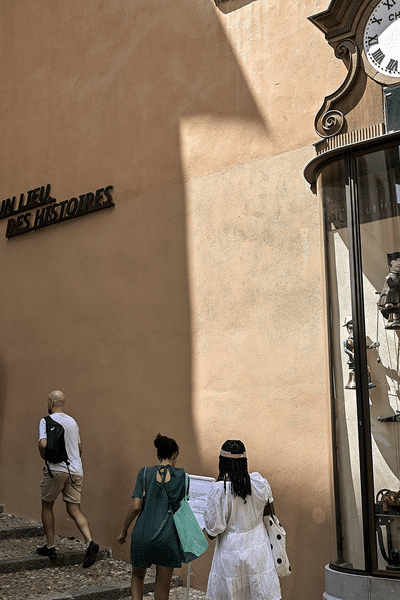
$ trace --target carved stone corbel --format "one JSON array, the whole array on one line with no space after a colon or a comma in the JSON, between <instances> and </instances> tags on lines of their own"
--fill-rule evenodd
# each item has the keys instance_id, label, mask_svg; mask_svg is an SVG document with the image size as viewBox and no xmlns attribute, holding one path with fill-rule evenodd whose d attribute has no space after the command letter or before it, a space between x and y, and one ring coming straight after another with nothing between
<instances>
[{"instance_id":1,"label":"carved stone corbel","mask_svg":"<svg viewBox=\"0 0 400 600\"><path fill-rule=\"evenodd\" d=\"M341 111L334 108L350 91L354 84L360 65L360 52L358 47L354 41L350 39L345 39L338 44L335 49L335 56L344 61L348 69L348 73L342 85L333 93L325 98L323 105L317 114L314 123L316 132L320 137L325 138L334 136L343 131L346 123L345 117Z\"/></svg>"}]
</instances>

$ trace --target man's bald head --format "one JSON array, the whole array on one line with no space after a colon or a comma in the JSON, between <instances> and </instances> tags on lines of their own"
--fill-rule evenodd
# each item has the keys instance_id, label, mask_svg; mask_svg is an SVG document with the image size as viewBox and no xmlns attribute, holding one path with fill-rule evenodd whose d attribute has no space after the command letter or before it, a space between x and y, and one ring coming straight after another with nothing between
<instances>
[{"instance_id":1,"label":"man's bald head","mask_svg":"<svg viewBox=\"0 0 400 600\"><path fill-rule=\"evenodd\" d=\"M58 390L54 390L49 394L48 399L48 405L52 412L62 411L63 408L65 403L65 395L62 391Z\"/></svg>"}]
</instances>

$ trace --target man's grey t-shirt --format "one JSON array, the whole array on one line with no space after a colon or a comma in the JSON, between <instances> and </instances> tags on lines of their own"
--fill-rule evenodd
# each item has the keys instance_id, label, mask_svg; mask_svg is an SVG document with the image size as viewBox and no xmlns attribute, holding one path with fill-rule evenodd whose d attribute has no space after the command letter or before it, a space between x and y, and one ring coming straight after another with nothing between
<instances>
[{"instance_id":1,"label":"man's grey t-shirt","mask_svg":"<svg viewBox=\"0 0 400 600\"><path fill-rule=\"evenodd\" d=\"M77 475L83 475L82 461L80 457L79 448L80 438L78 425L74 419L65 413L61 412L58 412L50 415L53 420L62 425L65 431L65 441L66 451L70 462L69 467L70 472ZM58 464L49 463L50 470L68 472L68 468L65 462L57 463ZM46 422L44 418L42 418L39 425L39 439L47 439L46 430Z\"/></svg>"}]
</instances>

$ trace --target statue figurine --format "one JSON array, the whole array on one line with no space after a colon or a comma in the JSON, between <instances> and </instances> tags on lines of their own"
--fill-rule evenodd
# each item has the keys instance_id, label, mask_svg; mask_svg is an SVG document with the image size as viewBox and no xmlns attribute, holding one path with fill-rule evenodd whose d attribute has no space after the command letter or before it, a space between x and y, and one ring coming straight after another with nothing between
<instances>
[{"instance_id":1,"label":"statue figurine","mask_svg":"<svg viewBox=\"0 0 400 600\"><path fill-rule=\"evenodd\" d=\"M389 329L400 329L400 252L396 252L387 255L389 268L389 274L386 276L382 291L379 297L378 306L384 318L388 321L384 328Z\"/></svg>"},{"instance_id":2,"label":"statue figurine","mask_svg":"<svg viewBox=\"0 0 400 600\"><path fill-rule=\"evenodd\" d=\"M356 389L355 374L354 342L353 329L353 324L352 317L350 316L345 319L343 327L347 327L348 334L348 338L343 342L344 347L344 351L349 357L348 363L349 369L349 378L348 382L345 386L345 389ZM370 370L367 364L368 384L369 389L376 387L376 385L372 383ZM376 348L380 346L380 342L374 342L366 346L367 349L371 349Z\"/></svg>"}]
</instances>

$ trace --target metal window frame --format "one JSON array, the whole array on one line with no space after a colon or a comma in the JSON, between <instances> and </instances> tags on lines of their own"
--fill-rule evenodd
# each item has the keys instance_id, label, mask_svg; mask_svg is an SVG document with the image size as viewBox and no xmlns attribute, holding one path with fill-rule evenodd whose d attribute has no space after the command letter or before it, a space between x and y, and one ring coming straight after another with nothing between
<instances>
[{"instance_id":1,"label":"metal window frame","mask_svg":"<svg viewBox=\"0 0 400 600\"><path fill-rule=\"evenodd\" d=\"M357 414L362 512L365 570L369 575L378 571L377 548L375 529L374 498L373 460L372 451L372 437L370 416L367 365L363 278L361 237L359 211L359 201L357 185L357 175L356 158L355 154L348 154L346 162L346 187L345 185L349 246L350 280L354 341L356 392Z\"/></svg>"},{"instance_id":2,"label":"metal window frame","mask_svg":"<svg viewBox=\"0 0 400 600\"><path fill-rule=\"evenodd\" d=\"M343 534L341 520L341 512L338 449L335 415L336 399L334 379L330 373L333 457L333 473L336 521L336 537L337 561L330 563L330 567L336 571L396 579L400 579L400 572L389 571L378 568L378 546L375 525L375 505L371 420L370 416L366 344L362 257L362 251L360 221L360 206L357 183L357 158L372 153L400 145L399 133L369 144L364 142L325 157L324 161L315 161L315 181L323 169L333 162L344 159L346 172L345 191L349 246L350 286L354 337L356 394L361 495L363 543L364 549L364 569L355 569L344 561L343 550ZM327 296L329 310L329 275L327 265L325 260ZM329 351L332 356L331 338L329 334ZM323 221L324 242L327 234L325 225ZM330 323L330 314L327 321Z\"/></svg>"}]
</instances>

